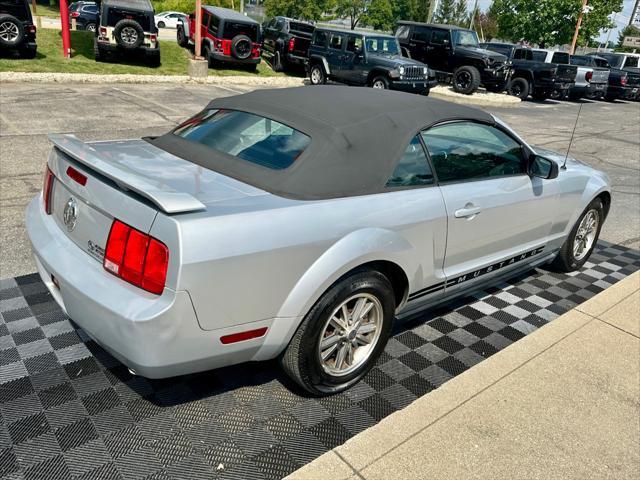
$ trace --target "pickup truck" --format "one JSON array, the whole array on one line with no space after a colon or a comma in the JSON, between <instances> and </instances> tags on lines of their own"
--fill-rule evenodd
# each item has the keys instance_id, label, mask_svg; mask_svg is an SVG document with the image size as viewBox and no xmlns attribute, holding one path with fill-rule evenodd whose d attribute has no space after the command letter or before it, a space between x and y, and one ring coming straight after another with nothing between
<instances>
[{"instance_id":1,"label":"pickup truck","mask_svg":"<svg viewBox=\"0 0 640 480\"><path fill-rule=\"evenodd\" d=\"M541 49L532 49L533 55L533 59L537 61L557 65L555 88L551 92L550 97L557 100L567 97L570 89L575 83L578 67L570 65L570 53L557 51Z\"/></svg>"},{"instance_id":2,"label":"pickup truck","mask_svg":"<svg viewBox=\"0 0 640 480\"><path fill-rule=\"evenodd\" d=\"M279 72L293 66L305 66L308 59L308 51L312 36L315 30L315 26L310 23L281 16L277 16L263 24L263 34L262 32L263 45L262 56L270 62L274 71Z\"/></svg>"},{"instance_id":3,"label":"pickup truck","mask_svg":"<svg viewBox=\"0 0 640 480\"><path fill-rule=\"evenodd\" d=\"M511 95L516 96L524 100L530 95L536 100L547 100L556 88L558 81L557 67L542 61L534 61L533 56L533 51L529 48L509 43L481 43L481 47L501 54L506 56L511 63L512 71L510 81L501 87L494 89L487 87L489 91L498 92L504 89Z\"/></svg>"},{"instance_id":4,"label":"pickup truck","mask_svg":"<svg viewBox=\"0 0 640 480\"><path fill-rule=\"evenodd\" d=\"M591 57L572 55L570 58L570 63L578 67L575 85L569 89L569 98L573 100L577 100L583 97L594 99L603 98L606 94L610 72L609 68L594 66L590 60Z\"/></svg>"},{"instance_id":5,"label":"pickup truck","mask_svg":"<svg viewBox=\"0 0 640 480\"><path fill-rule=\"evenodd\" d=\"M612 69L617 69L627 73L627 80L621 95L613 98L605 98L610 101L618 98L636 101L640 100L640 70L639 66L640 60L640 55L627 53L592 53L588 56L597 56L603 58L608 62Z\"/></svg>"}]
</instances>

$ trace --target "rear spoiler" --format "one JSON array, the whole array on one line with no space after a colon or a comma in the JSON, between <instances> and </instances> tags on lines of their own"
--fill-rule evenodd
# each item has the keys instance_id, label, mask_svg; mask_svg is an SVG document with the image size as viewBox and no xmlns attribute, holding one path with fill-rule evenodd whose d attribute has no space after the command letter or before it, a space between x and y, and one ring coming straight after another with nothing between
<instances>
[{"instance_id":1,"label":"rear spoiler","mask_svg":"<svg viewBox=\"0 0 640 480\"><path fill-rule=\"evenodd\" d=\"M48 137L55 147L75 160L113 181L124 190L132 191L150 201L164 212L170 214L192 212L206 209L205 205L188 193L177 191L163 184L150 181L134 174L129 171L100 158L92 147L72 135L64 134L50 134Z\"/></svg>"}]
</instances>

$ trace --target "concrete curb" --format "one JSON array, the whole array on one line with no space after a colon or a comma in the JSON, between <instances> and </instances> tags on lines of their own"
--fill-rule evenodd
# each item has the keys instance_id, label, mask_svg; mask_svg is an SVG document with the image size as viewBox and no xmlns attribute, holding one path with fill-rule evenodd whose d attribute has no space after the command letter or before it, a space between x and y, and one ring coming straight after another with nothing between
<instances>
[{"instance_id":1,"label":"concrete curb","mask_svg":"<svg viewBox=\"0 0 640 480\"><path fill-rule=\"evenodd\" d=\"M444 422L453 411L467 404L470 400L493 387L516 370L593 321L599 320L638 338L637 315L633 321L625 321L637 307L637 296L634 303L630 299L640 291L640 272L636 272L600 293L588 301L565 313L555 320L447 382L439 388L421 397L405 408L390 415L377 424L359 434L288 476L285 480L318 480L325 478L326 472L332 472L332 478L350 480L379 477L375 470L378 461L395 451L401 452L411 440L438 422ZM495 451L496 458L486 458L482 461L499 463L501 452ZM398 473L392 478L409 478ZM612 312L610 321L603 315ZM415 475L411 478L423 478ZM419 467L414 472L421 471Z\"/></svg>"},{"instance_id":2,"label":"concrete curb","mask_svg":"<svg viewBox=\"0 0 640 480\"><path fill-rule=\"evenodd\" d=\"M193 78L187 75L145 75L123 74L102 75L75 73L46 73L24 72L0 72L0 83L46 83L79 84L83 83L102 84L120 83L125 84L198 84L217 85L231 87L235 86L256 87L263 86L277 88L303 86L307 84L305 78L276 76L272 77L228 76L209 76L205 78ZM437 86L431 90L430 96L452 102L468 105L507 107L513 107L519 105L520 99L504 94L498 94L480 91L472 95L464 95L453 92L449 86Z\"/></svg>"}]
</instances>

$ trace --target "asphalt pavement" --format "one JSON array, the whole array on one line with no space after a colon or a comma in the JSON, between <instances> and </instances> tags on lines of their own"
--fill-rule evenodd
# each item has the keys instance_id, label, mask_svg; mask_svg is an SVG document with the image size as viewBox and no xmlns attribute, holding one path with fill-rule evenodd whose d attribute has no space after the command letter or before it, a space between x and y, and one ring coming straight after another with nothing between
<instances>
[{"instance_id":1,"label":"asphalt pavement","mask_svg":"<svg viewBox=\"0 0 640 480\"><path fill-rule=\"evenodd\" d=\"M127 139L163 133L183 119L198 111L213 98L237 94L249 90L247 86L175 85L12 84L6 82L0 86L0 279L34 272L35 268L24 226L24 211L29 201L41 188L46 159L51 146L47 138L48 133L73 133L83 140ZM640 104L624 102L608 103L587 101L582 103L548 101L543 103L525 102L514 108L487 108L510 124L529 143L566 153L572 132L576 128L570 154L609 174L614 185L612 210L601 234L602 239L636 250L640 249ZM582 109L576 125L576 120L580 104Z\"/></svg>"}]
</instances>

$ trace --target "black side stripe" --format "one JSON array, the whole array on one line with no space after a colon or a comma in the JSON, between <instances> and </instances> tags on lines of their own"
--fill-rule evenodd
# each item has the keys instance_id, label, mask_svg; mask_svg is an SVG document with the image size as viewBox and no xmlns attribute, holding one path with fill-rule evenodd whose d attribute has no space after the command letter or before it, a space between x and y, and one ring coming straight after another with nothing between
<instances>
[{"instance_id":1,"label":"black side stripe","mask_svg":"<svg viewBox=\"0 0 640 480\"><path fill-rule=\"evenodd\" d=\"M419 298L444 289L444 288L459 284L467 281L475 279L481 276L502 268L507 267L513 264L527 259L543 252L546 246L542 246L511 258L471 272L466 273L457 277L450 279L445 282L441 282L409 294L408 301L412 301Z\"/></svg>"}]
</instances>

